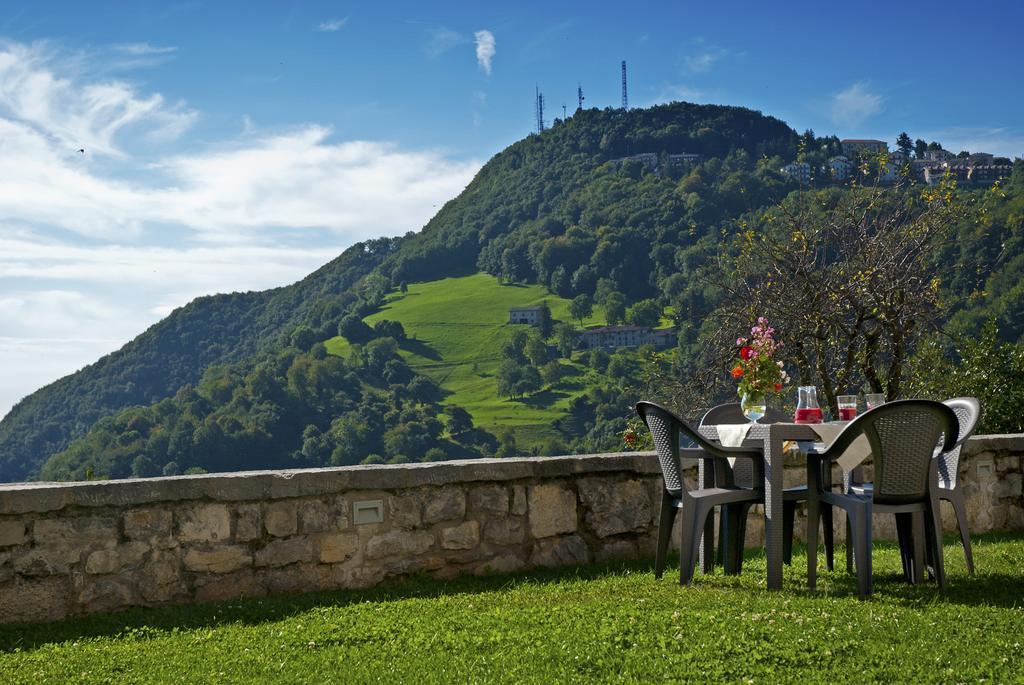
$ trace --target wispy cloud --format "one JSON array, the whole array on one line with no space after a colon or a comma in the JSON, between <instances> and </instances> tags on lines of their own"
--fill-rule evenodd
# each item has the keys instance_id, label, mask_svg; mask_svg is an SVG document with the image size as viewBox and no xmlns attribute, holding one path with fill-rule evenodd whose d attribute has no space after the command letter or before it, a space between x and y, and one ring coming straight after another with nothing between
<instances>
[{"instance_id":1,"label":"wispy cloud","mask_svg":"<svg viewBox=\"0 0 1024 685\"><path fill-rule=\"evenodd\" d=\"M667 84L662 87L654 99L648 104L656 104L677 101L699 101L705 99L705 93L702 91L684 84Z\"/></svg>"},{"instance_id":2,"label":"wispy cloud","mask_svg":"<svg viewBox=\"0 0 1024 685\"><path fill-rule=\"evenodd\" d=\"M139 96L131 85L115 79L78 83L55 73L56 54L44 46L8 43L0 47L0 116L7 116L51 138L59 140L69 150L84 148L91 154L122 155L114 140L123 132L130 129L143 135L166 140L178 136L195 122L197 113L181 104L168 104L161 95Z\"/></svg>"},{"instance_id":3,"label":"wispy cloud","mask_svg":"<svg viewBox=\"0 0 1024 685\"><path fill-rule=\"evenodd\" d=\"M463 34L443 26L433 26L428 29L428 39L424 49L427 55L432 58L438 57L456 46L469 40Z\"/></svg>"},{"instance_id":4,"label":"wispy cloud","mask_svg":"<svg viewBox=\"0 0 1024 685\"><path fill-rule=\"evenodd\" d=\"M496 43L494 35L488 30L480 30L474 33L476 52L476 56L478 64L488 76L492 71L492 60L496 53Z\"/></svg>"},{"instance_id":5,"label":"wispy cloud","mask_svg":"<svg viewBox=\"0 0 1024 685\"><path fill-rule=\"evenodd\" d=\"M684 58L684 64L689 71L696 73L701 73L710 70L713 65L727 55L728 51L723 49L715 48L714 49L704 50L695 54L689 55Z\"/></svg>"},{"instance_id":6,"label":"wispy cloud","mask_svg":"<svg viewBox=\"0 0 1024 685\"><path fill-rule=\"evenodd\" d=\"M868 84L863 81L858 81L847 88L834 95L831 101L831 118L834 123L841 126L856 126L884 110L884 97L871 91Z\"/></svg>"},{"instance_id":7,"label":"wispy cloud","mask_svg":"<svg viewBox=\"0 0 1024 685\"><path fill-rule=\"evenodd\" d=\"M129 55L137 56L163 55L173 53L177 51L177 47L173 46L157 46L144 42L138 42L134 43L129 43L117 44L111 47L114 51Z\"/></svg>"},{"instance_id":8,"label":"wispy cloud","mask_svg":"<svg viewBox=\"0 0 1024 685\"><path fill-rule=\"evenodd\" d=\"M343 18L337 19L338 18L322 21L316 26L315 30L321 32L336 32L345 26L348 20L348 16Z\"/></svg>"}]
</instances>

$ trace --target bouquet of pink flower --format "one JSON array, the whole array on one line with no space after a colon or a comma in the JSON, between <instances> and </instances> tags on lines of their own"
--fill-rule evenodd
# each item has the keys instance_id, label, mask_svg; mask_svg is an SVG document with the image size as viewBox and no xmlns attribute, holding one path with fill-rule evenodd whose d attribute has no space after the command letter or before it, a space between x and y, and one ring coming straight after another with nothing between
<instances>
[{"instance_id":1,"label":"bouquet of pink flower","mask_svg":"<svg viewBox=\"0 0 1024 685\"><path fill-rule=\"evenodd\" d=\"M765 396L772 393L778 393L790 379L784 368L783 362L774 359L777 352L783 347L783 343L774 338L775 329L770 326L764 317L760 317L755 325L751 329L749 338L741 337L737 339L736 344L739 349L739 356L732 370L732 377L739 381L738 393L742 396L750 397Z\"/></svg>"}]
</instances>

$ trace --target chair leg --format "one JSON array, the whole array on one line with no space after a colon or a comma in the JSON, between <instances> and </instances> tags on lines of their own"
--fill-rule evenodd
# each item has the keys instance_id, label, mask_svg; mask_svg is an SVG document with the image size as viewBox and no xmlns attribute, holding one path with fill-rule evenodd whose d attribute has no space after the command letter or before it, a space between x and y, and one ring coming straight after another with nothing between
<instances>
[{"instance_id":1,"label":"chair leg","mask_svg":"<svg viewBox=\"0 0 1024 685\"><path fill-rule=\"evenodd\" d=\"M716 563L721 566L728 572L728 547L730 539L730 534L731 526L735 524L732 519L732 506L728 505L720 507L719 520L718 545L716 551Z\"/></svg>"},{"instance_id":2,"label":"chair leg","mask_svg":"<svg viewBox=\"0 0 1024 685\"><path fill-rule=\"evenodd\" d=\"M966 506L961 491L954 491L948 499L953 506L956 517L962 545L964 551L967 569L969 574L974 575L974 567L972 547L966 513Z\"/></svg>"},{"instance_id":3,"label":"chair leg","mask_svg":"<svg viewBox=\"0 0 1024 685\"><path fill-rule=\"evenodd\" d=\"M845 548L847 573L852 573L854 569L853 557L854 547L854 541L849 511L846 514L846 543Z\"/></svg>"},{"instance_id":4,"label":"chair leg","mask_svg":"<svg viewBox=\"0 0 1024 685\"><path fill-rule=\"evenodd\" d=\"M680 585L689 585L692 581L701 543L701 537L705 522L714 508L699 500L687 499L684 494L683 504L680 515Z\"/></svg>"},{"instance_id":5,"label":"chair leg","mask_svg":"<svg viewBox=\"0 0 1024 685\"><path fill-rule=\"evenodd\" d=\"M934 575L941 589L946 589L946 579L944 565L944 554L942 534L941 516L938 497L933 494L929 499L927 516L930 520L926 520L926 529L928 533L928 541L932 551Z\"/></svg>"},{"instance_id":6,"label":"chair leg","mask_svg":"<svg viewBox=\"0 0 1024 685\"><path fill-rule=\"evenodd\" d=\"M834 541L833 514L831 505L821 504L819 510L819 515L822 521L823 535L823 539L825 547L826 561L826 566L829 571L834 571Z\"/></svg>"},{"instance_id":7,"label":"chair leg","mask_svg":"<svg viewBox=\"0 0 1024 685\"><path fill-rule=\"evenodd\" d=\"M897 513L895 515L897 535L904 578L908 582L913 582L913 569L912 564L914 548L911 534L912 530L912 514L903 514Z\"/></svg>"},{"instance_id":8,"label":"chair leg","mask_svg":"<svg viewBox=\"0 0 1024 685\"><path fill-rule=\"evenodd\" d=\"M675 500L668 492L663 490L662 502L659 520L658 537L655 564L655 576L658 580L662 577L666 563L667 554L676 511Z\"/></svg>"},{"instance_id":9,"label":"chair leg","mask_svg":"<svg viewBox=\"0 0 1024 685\"><path fill-rule=\"evenodd\" d=\"M924 582L925 549L926 547L925 536L925 522L924 512L914 512L911 516L912 520L911 524L912 528L912 553L911 582L915 584L919 584Z\"/></svg>"},{"instance_id":10,"label":"chair leg","mask_svg":"<svg viewBox=\"0 0 1024 685\"><path fill-rule=\"evenodd\" d=\"M746 529L747 521L751 505L747 503L736 506L733 512L733 520L735 520L734 531L731 548L732 552L730 574L740 574L742 570L745 549Z\"/></svg>"},{"instance_id":11,"label":"chair leg","mask_svg":"<svg viewBox=\"0 0 1024 685\"><path fill-rule=\"evenodd\" d=\"M872 594L872 531L871 506L868 502L853 511L848 512L852 530L852 537L857 574L858 592L861 598L866 598Z\"/></svg>"},{"instance_id":12,"label":"chair leg","mask_svg":"<svg viewBox=\"0 0 1024 685\"><path fill-rule=\"evenodd\" d=\"M792 551L796 504L794 500L784 501L783 508L783 561L786 565L790 565L792 560Z\"/></svg>"}]
</instances>

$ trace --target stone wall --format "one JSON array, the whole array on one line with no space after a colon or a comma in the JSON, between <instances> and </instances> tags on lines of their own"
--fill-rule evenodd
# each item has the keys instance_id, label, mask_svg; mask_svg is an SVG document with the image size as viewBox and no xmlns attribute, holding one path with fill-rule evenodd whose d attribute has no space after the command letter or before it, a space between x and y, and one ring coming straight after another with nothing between
<instances>
[{"instance_id":1,"label":"stone wall","mask_svg":"<svg viewBox=\"0 0 1024 685\"><path fill-rule=\"evenodd\" d=\"M635 453L225 474L67 484L45 483L0 486L0 622L54 620L69 616L124 608L329 589L368 587L390 578L418 572L444 577L653 556L661 482L653 454ZM1021 476L1024 436L991 436L972 439L962 468L974 531L1024 527ZM787 468L787 479L800 480L802 465L797 461ZM761 527L752 515L749 542L756 545Z\"/></svg>"}]
</instances>

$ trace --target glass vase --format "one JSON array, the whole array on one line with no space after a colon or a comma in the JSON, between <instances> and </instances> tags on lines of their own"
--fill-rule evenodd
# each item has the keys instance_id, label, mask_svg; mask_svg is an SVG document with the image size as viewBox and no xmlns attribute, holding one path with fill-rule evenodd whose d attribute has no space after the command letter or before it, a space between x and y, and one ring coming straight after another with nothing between
<instances>
[{"instance_id":1,"label":"glass vase","mask_svg":"<svg viewBox=\"0 0 1024 685\"><path fill-rule=\"evenodd\" d=\"M741 409L744 416L753 423L755 423L766 414L766 399L764 393L744 393L741 397Z\"/></svg>"}]
</instances>

